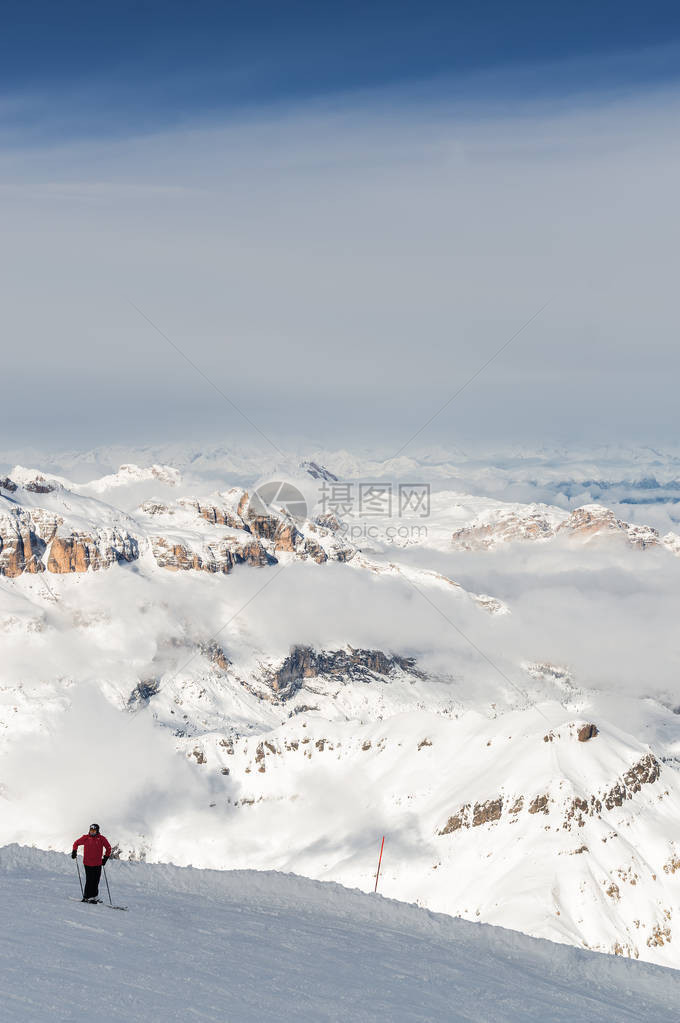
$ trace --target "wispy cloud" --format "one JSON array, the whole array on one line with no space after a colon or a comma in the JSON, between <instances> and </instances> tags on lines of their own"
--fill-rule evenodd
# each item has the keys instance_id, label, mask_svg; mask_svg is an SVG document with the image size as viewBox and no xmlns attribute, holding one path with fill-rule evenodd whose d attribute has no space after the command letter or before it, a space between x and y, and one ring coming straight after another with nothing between
<instances>
[{"instance_id":1,"label":"wispy cloud","mask_svg":"<svg viewBox=\"0 0 680 1023\"><path fill-rule=\"evenodd\" d=\"M674 283L677 274L675 185L680 157L674 130L680 97L670 90L587 102L527 105L503 117L462 102L418 104L362 98L258 112L225 122L139 136L6 152L0 164L0 194L6 243L5 277L9 298L3 311L4 365L19 385L3 404L3 424L30 440L60 419L64 395L74 408L92 397L72 369L87 366L92 381L106 375L113 385L111 400L99 393L92 440L115 439L123 400L126 424L137 436L160 436L172 402L175 435L236 428L219 401L207 406L199 382L187 380L182 364L149 338L125 299L153 309L167 330L265 432L283 428L324 442L375 438L395 444L419 427L549 294L552 301L538 329L497 362L438 422L431 441L452 436L528 436L539 428L550 437L664 436L672 427ZM28 346L43 369L44 385L35 379L23 357ZM82 423L62 422L63 441L81 433ZM39 402L28 414L22 396L29 387Z\"/></svg>"}]
</instances>

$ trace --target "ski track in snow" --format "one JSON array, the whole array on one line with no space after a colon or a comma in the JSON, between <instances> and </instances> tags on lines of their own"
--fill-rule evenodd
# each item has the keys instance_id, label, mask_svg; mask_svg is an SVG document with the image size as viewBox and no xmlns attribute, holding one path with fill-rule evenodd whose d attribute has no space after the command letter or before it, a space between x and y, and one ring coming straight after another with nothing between
<instances>
[{"instance_id":1,"label":"ski track in snow","mask_svg":"<svg viewBox=\"0 0 680 1023\"><path fill-rule=\"evenodd\" d=\"M271 1013L284 1020L493 1021L633 1021L677 1018L680 1011L680 975L674 971L537 940L499 928L449 918L389 900L285 874L247 871L221 872L113 861L108 870L114 901L130 904L126 915L68 901L78 881L68 857L12 845L0 849L0 897L4 910L0 941L0 1019L37 1022L78 1020L85 1013L125 1023L177 1020L251 1021Z\"/></svg>"}]
</instances>

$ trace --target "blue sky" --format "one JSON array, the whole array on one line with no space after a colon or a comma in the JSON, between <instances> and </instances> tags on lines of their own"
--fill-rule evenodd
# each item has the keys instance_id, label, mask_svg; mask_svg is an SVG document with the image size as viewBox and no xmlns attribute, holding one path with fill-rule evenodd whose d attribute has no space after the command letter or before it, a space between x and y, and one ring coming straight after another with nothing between
<instances>
[{"instance_id":1,"label":"blue sky","mask_svg":"<svg viewBox=\"0 0 680 1023\"><path fill-rule=\"evenodd\" d=\"M377 444L395 451L540 308L542 314L419 437L419 445L476 442L660 442L676 439L677 312L680 152L680 11L669 4L471 5L380 3L364 4L7 4L0 42L0 189L3 376L12 382L0 404L0 428L5 448L36 445L89 447L96 443L221 439L253 431L129 303L141 309L261 430L329 445Z\"/></svg>"},{"instance_id":2,"label":"blue sky","mask_svg":"<svg viewBox=\"0 0 680 1023\"><path fill-rule=\"evenodd\" d=\"M379 88L418 87L431 99L461 97L506 103L529 95L557 96L582 91L642 88L677 78L680 9L676 3L603 2L559 4L494 0L476 3L406 2L402 0L287 2L126 2L110 4L37 2L29 4L13 1L4 6L0 50L0 84L4 93L5 142L147 131L229 113L260 104L278 104Z\"/></svg>"}]
</instances>

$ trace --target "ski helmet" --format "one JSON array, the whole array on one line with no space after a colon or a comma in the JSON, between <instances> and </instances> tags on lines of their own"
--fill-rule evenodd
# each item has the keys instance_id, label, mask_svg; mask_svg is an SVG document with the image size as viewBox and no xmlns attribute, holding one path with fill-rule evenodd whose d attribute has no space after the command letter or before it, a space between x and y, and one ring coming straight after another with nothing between
<instances>
[{"instance_id":1,"label":"ski helmet","mask_svg":"<svg viewBox=\"0 0 680 1023\"><path fill-rule=\"evenodd\" d=\"M89 830L96 830L98 833L100 830L100 828L98 824L94 823L89 826Z\"/></svg>"}]
</instances>

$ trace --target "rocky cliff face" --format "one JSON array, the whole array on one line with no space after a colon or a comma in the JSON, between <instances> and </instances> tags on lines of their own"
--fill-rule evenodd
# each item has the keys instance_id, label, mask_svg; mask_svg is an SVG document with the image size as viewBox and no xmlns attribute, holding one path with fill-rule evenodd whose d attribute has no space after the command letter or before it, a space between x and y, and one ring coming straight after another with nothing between
<instances>
[{"instance_id":1,"label":"rocky cliff face","mask_svg":"<svg viewBox=\"0 0 680 1023\"><path fill-rule=\"evenodd\" d=\"M88 532L69 529L62 515L50 510L18 505L15 498L12 502L3 502L0 514L0 575L12 578L24 573L35 574L46 570L59 574L96 570L117 563L134 561L139 555L138 540L126 531L116 528L94 528ZM26 483L21 488L32 494L50 494L58 487L39 477ZM4 487L8 492L17 493L19 488Z\"/></svg>"},{"instance_id":2,"label":"rocky cliff face","mask_svg":"<svg viewBox=\"0 0 680 1023\"><path fill-rule=\"evenodd\" d=\"M253 566L262 566L276 563L276 559L254 538L243 543L231 538L206 544L199 549L159 536L151 538L152 553L159 566L171 571L190 570L228 574L237 564L247 564Z\"/></svg>"},{"instance_id":3,"label":"rocky cliff face","mask_svg":"<svg viewBox=\"0 0 680 1023\"><path fill-rule=\"evenodd\" d=\"M137 540L129 534L113 529L95 531L91 534L74 533L64 536L56 535L52 541L47 560L47 570L55 574L80 573L91 569L95 571L116 564L132 562L139 557L139 546Z\"/></svg>"},{"instance_id":4,"label":"rocky cliff face","mask_svg":"<svg viewBox=\"0 0 680 1023\"><path fill-rule=\"evenodd\" d=\"M612 511L597 505L588 505L574 510L564 522L560 524L556 532L564 532L586 538L598 535L620 535L632 546L642 549L659 544L659 535L658 531L648 526L631 524L617 518Z\"/></svg>"},{"instance_id":5,"label":"rocky cliff face","mask_svg":"<svg viewBox=\"0 0 680 1023\"><path fill-rule=\"evenodd\" d=\"M20 470L17 480L10 476L0 479L0 574L12 578L25 573L51 572L57 574L83 573L137 560L141 550L149 548L158 565L171 571L189 570L228 574L237 565L263 566L276 564L281 554L322 564L328 560L347 561L356 553L354 548L343 543L329 527L309 522L299 526L287 515L254 513L250 508L249 493L239 487L216 495L213 500L182 497L172 503L154 499L145 501L136 511L155 523L151 530L98 499L85 498L85 508L78 508L78 497L61 483L28 470ZM133 466L122 466L120 472L97 482L93 489L99 495L106 483L119 492L126 483L139 483L138 476L175 488L178 482L172 470L142 472ZM36 495L42 495L63 513L34 506ZM111 525L100 525L103 513L109 518ZM140 529L128 529L119 524L129 522Z\"/></svg>"},{"instance_id":6,"label":"rocky cliff face","mask_svg":"<svg viewBox=\"0 0 680 1023\"><path fill-rule=\"evenodd\" d=\"M233 495L234 499L230 502L224 502L219 504L211 502L202 502L198 500L185 499L178 502L182 506L192 509L202 518L213 525L220 525L235 529L246 529L242 514L248 497L245 491Z\"/></svg>"},{"instance_id":7,"label":"rocky cliff face","mask_svg":"<svg viewBox=\"0 0 680 1023\"><path fill-rule=\"evenodd\" d=\"M27 572L32 574L44 571L43 555L48 545L56 533L60 520L58 516L38 509L30 511L22 507L11 507L0 516L0 574L12 578Z\"/></svg>"},{"instance_id":8,"label":"rocky cliff face","mask_svg":"<svg viewBox=\"0 0 680 1023\"><path fill-rule=\"evenodd\" d=\"M356 681L371 682L376 676L389 677L399 670L415 678L425 677L417 668L415 659L386 653L380 650L353 649L329 651L325 650L318 651L307 646L294 646L290 653L278 667L265 670L264 679L278 700L286 700L297 692L306 680L323 677L332 681Z\"/></svg>"},{"instance_id":9,"label":"rocky cliff face","mask_svg":"<svg viewBox=\"0 0 680 1023\"><path fill-rule=\"evenodd\" d=\"M248 491L234 488L209 501L190 498L179 499L174 505L149 500L138 509L143 513L168 523L168 534L157 533L151 537L152 552L160 566L174 570L187 569L214 572L230 572L234 564L245 562L252 565L275 564L281 554L289 554L300 560L312 559L319 565L331 560L346 562L355 556L357 550L335 534L340 525L332 518L327 522L311 522L297 523L284 514L264 513L251 507ZM200 538L173 538L174 527L184 522L195 531L197 518L215 529L222 527L250 535L251 540L245 540L242 536L216 541L203 526Z\"/></svg>"},{"instance_id":10,"label":"rocky cliff face","mask_svg":"<svg viewBox=\"0 0 680 1023\"><path fill-rule=\"evenodd\" d=\"M497 516L494 520L474 522L455 531L452 538L455 547L466 550L481 550L490 549L503 543L518 540L533 540L548 539L555 534L555 525L548 516L537 511L528 513L516 512L508 512Z\"/></svg>"},{"instance_id":11,"label":"rocky cliff face","mask_svg":"<svg viewBox=\"0 0 680 1023\"><path fill-rule=\"evenodd\" d=\"M506 814L513 822L524 811L531 815L545 815L554 817L553 826L566 831L584 827L588 817L601 820L604 813L622 805L640 792L643 785L653 785L661 777L661 765L651 752L636 762L619 778L612 781L611 785L602 791L564 796L545 792L536 794L515 793L472 804L467 803L450 816L438 834L444 836L465 828L477 827L499 820ZM581 737L584 728L593 729L592 725L581 726L577 733L577 741L584 741Z\"/></svg>"},{"instance_id":12,"label":"rocky cliff face","mask_svg":"<svg viewBox=\"0 0 680 1023\"><path fill-rule=\"evenodd\" d=\"M453 546L462 550L488 550L507 542L518 541L548 541L559 535L587 541L595 537L620 537L629 545L641 550L661 545L677 554L680 548L674 533L660 538L658 531L649 526L632 524L618 519L610 509L592 504L576 509L569 514L561 513L556 509L543 510L531 507L520 510L503 510L484 516L454 531L452 538Z\"/></svg>"},{"instance_id":13,"label":"rocky cliff face","mask_svg":"<svg viewBox=\"0 0 680 1023\"><path fill-rule=\"evenodd\" d=\"M57 489L57 484L41 475L37 475L35 478L24 483L24 489L29 492L37 494L47 494L52 492Z\"/></svg>"},{"instance_id":14,"label":"rocky cliff face","mask_svg":"<svg viewBox=\"0 0 680 1023\"><path fill-rule=\"evenodd\" d=\"M338 521L331 515L316 520L296 523L289 518L273 514L260 514L249 509L249 494L245 493L239 505L244 528L252 532L264 541L271 541L275 553L291 553L304 560L309 557L320 564L330 560L344 562L351 560L356 553L356 549L336 535L340 528Z\"/></svg>"}]
</instances>

